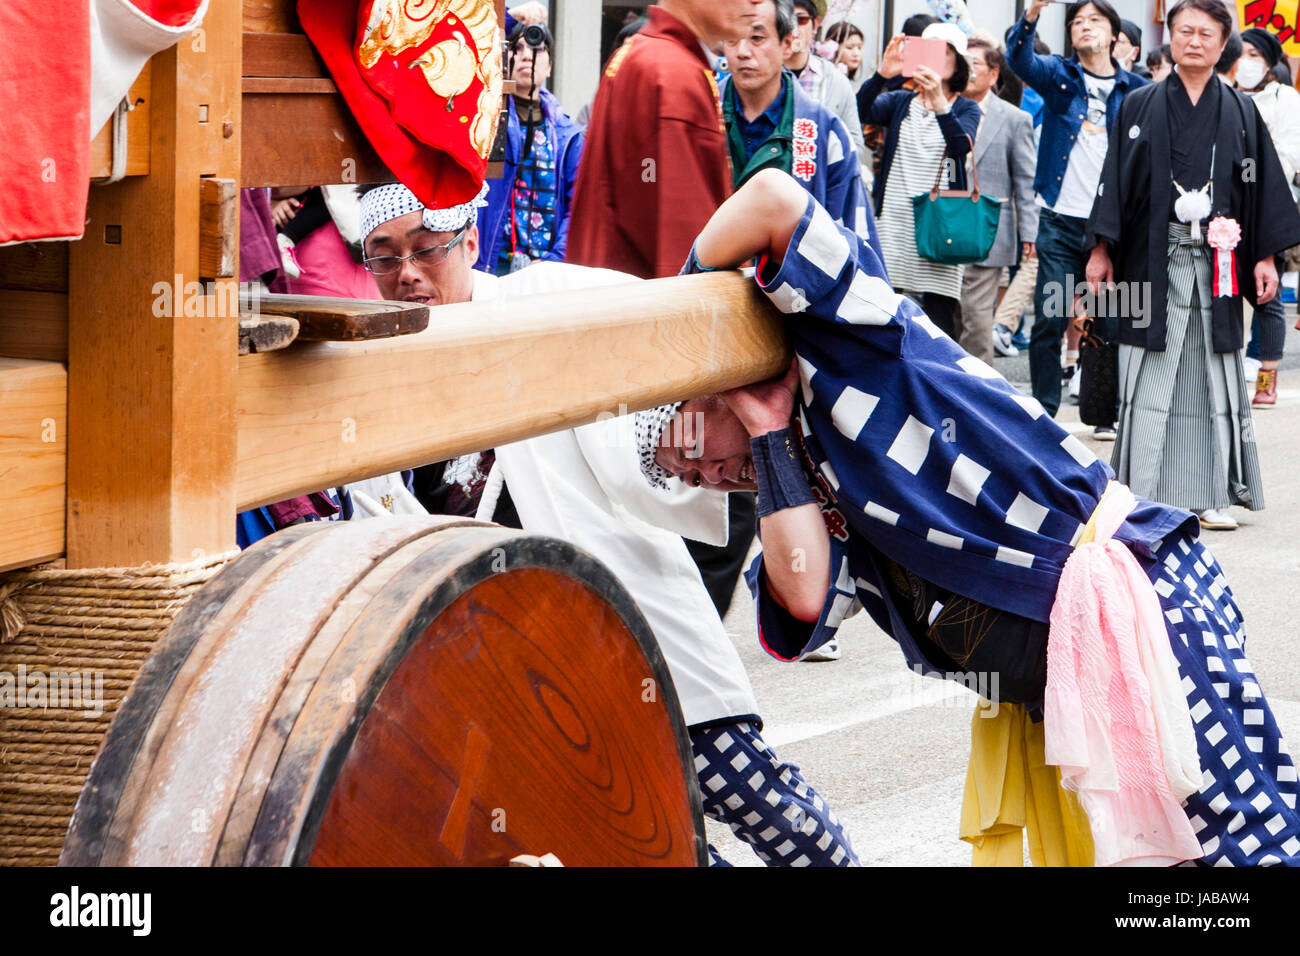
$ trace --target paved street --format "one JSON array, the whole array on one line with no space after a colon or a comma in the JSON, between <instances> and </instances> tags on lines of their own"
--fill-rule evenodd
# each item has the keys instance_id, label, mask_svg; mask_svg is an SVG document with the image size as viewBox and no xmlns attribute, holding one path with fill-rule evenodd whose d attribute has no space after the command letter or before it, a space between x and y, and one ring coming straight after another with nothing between
<instances>
[{"instance_id":1,"label":"paved street","mask_svg":"<svg viewBox=\"0 0 1300 956\"><path fill-rule=\"evenodd\" d=\"M840 628L843 657L837 662L785 664L768 657L757 644L751 601L741 585L725 623L750 673L765 721L765 737L784 759L796 763L844 821L864 865L969 865L970 849L957 836L974 696L955 684L917 678L904 667L901 653L863 612ZM1267 509L1261 512L1231 511L1242 527L1233 532L1204 532L1205 539L1224 569L1248 624L1247 652L1293 753L1300 753L1300 627L1296 627L1293 596L1300 590L1300 332L1294 331L1294 305L1289 308L1287 358L1283 363L1279 406L1255 415ZM763 864L723 826L708 822L710 838L730 862L743 866ZM1091 428L1079 424L1076 407L1066 404L1058 419L1107 461L1114 443L1094 442ZM1029 368L1023 356L996 360L998 370L1027 392Z\"/></svg>"}]
</instances>

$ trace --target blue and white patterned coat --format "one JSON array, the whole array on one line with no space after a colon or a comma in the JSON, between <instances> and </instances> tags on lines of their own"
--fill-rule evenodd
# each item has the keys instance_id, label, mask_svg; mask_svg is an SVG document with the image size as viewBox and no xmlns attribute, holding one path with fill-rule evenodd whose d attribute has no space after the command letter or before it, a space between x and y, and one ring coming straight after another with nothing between
<instances>
[{"instance_id":1,"label":"blue and white patterned coat","mask_svg":"<svg viewBox=\"0 0 1300 956\"><path fill-rule=\"evenodd\" d=\"M757 602L760 639L771 655L790 661L828 641L844 619L863 608L897 641L916 672L944 676L921 652L887 592L870 547L938 586L996 608L1047 623L1065 561L1113 474L1110 468L999 375L939 331L913 302L892 292L877 253L810 200L778 271L761 263L757 278L774 303L790 317L786 326L800 366L799 416L808 474L820 498L831 545L831 585L816 624L798 621L781 608L767 590L761 564L790 557L760 555L746 575ZM1200 541L1193 514L1141 499L1114 537L1129 546L1150 577L1161 604L1197 740L1204 781L1183 805L1208 865L1300 864L1299 782L1294 764L1245 653L1245 624L1223 573Z\"/></svg>"},{"instance_id":2,"label":"blue and white patterned coat","mask_svg":"<svg viewBox=\"0 0 1300 956\"><path fill-rule=\"evenodd\" d=\"M892 560L946 589L1027 618L1048 622L1062 567L1113 473L1086 446L1050 418L1037 403L943 334L912 301L893 292L877 252L810 201L778 272L760 270L760 284L780 310L792 314L787 329L800 366L800 422L809 459L824 498L833 555L832 584L819 625L807 639L780 639L769 626L761 629L767 648L778 657L790 658L829 639L843 618L860 605L901 643L910 664L925 664L903 627L894 626L874 563L857 539L866 538ZM1143 501L1116 536L1141 553L1177 528L1197 529L1191 513Z\"/></svg>"}]
</instances>

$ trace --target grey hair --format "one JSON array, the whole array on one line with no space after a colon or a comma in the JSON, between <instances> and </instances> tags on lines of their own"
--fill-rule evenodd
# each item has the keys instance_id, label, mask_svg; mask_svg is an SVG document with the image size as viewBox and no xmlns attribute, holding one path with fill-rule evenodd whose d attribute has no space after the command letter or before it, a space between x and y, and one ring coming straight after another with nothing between
<instances>
[{"instance_id":1,"label":"grey hair","mask_svg":"<svg viewBox=\"0 0 1300 956\"><path fill-rule=\"evenodd\" d=\"M774 7L774 17L778 40L783 40L795 31L797 24L793 0L772 0Z\"/></svg>"}]
</instances>

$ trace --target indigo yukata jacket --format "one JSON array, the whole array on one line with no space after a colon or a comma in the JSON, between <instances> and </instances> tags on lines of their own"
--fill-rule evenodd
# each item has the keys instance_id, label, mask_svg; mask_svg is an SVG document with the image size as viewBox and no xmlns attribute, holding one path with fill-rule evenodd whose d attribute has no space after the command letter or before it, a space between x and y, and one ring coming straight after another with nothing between
<instances>
[{"instance_id":1,"label":"indigo yukata jacket","mask_svg":"<svg viewBox=\"0 0 1300 956\"><path fill-rule=\"evenodd\" d=\"M767 592L761 554L746 574L757 603L760 640L771 655L790 661L830 640L841 622L862 608L899 643L909 664L920 673L940 675L915 642L889 596L873 550L944 589L1033 621L1048 622L1063 566L1113 474L1111 468L988 365L965 352L908 299L893 292L878 254L811 199L778 269L764 259L755 278L782 313L801 373L796 401L805 470L820 501L831 547L831 585L816 624L794 620ZM1170 533L1197 534L1196 518L1186 511L1141 500L1115 537L1129 545L1141 562Z\"/></svg>"}]
</instances>

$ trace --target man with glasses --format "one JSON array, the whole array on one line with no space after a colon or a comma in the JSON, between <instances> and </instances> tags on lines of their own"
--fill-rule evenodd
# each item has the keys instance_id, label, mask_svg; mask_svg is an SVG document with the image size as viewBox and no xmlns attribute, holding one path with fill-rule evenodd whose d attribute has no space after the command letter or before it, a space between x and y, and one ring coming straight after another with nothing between
<instances>
[{"instance_id":1,"label":"man with glasses","mask_svg":"<svg viewBox=\"0 0 1300 956\"><path fill-rule=\"evenodd\" d=\"M797 78L804 92L844 122L859 158L865 149L862 131L852 84L831 62L813 53L813 47L825 10L824 0L794 0L796 28L796 40L785 60L785 65Z\"/></svg>"}]
</instances>

